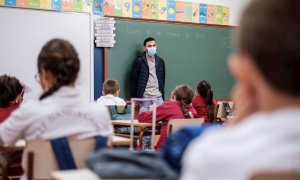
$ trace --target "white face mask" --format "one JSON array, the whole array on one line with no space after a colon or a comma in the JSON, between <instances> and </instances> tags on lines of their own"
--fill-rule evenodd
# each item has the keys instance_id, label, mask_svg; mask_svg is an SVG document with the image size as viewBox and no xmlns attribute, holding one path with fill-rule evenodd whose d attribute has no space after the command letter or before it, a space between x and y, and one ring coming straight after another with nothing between
<instances>
[{"instance_id":1,"label":"white face mask","mask_svg":"<svg viewBox=\"0 0 300 180\"><path fill-rule=\"evenodd\" d=\"M150 47L152 48L147 48L147 52L149 56L154 56L155 55L157 51L156 47Z\"/></svg>"}]
</instances>

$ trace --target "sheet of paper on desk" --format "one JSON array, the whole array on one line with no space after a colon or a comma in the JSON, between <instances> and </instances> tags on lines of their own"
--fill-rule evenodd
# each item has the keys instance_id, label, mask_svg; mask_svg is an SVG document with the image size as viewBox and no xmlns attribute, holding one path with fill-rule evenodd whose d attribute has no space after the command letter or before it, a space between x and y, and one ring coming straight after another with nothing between
<instances>
[{"instance_id":1,"label":"sheet of paper on desk","mask_svg":"<svg viewBox=\"0 0 300 180\"><path fill-rule=\"evenodd\" d=\"M88 169L79 169L77 170L72 170L62 171L58 171L52 172L52 177L56 180L101 180L97 175L90 170Z\"/></svg>"}]
</instances>

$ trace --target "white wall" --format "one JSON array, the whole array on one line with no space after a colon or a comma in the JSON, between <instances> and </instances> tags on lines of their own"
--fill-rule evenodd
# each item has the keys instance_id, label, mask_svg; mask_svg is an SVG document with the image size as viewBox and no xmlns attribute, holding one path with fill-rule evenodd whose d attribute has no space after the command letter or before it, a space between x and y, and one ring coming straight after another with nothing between
<instances>
[{"instance_id":1,"label":"white wall","mask_svg":"<svg viewBox=\"0 0 300 180\"><path fill-rule=\"evenodd\" d=\"M189 2L193 2L209 4L220 5L230 7L230 14L229 25L236 26L238 25L239 19L241 15L241 13L243 9L250 1L251 0L179 0L182 1Z\"/></svg>"}]
</instances>

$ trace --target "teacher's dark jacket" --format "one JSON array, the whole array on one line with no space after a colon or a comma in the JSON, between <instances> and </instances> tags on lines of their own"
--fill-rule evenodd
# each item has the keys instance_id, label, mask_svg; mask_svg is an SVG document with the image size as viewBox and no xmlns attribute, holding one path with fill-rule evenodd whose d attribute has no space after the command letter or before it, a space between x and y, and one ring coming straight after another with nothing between
<instances>
[{"instance_id":1,"label":"teacher's dark jacket","mask_svg":"<svg viewBox=\"0 0 300 180\"><path fill-rule=\"evenodd\" d=\"M148 81L149 75L149 68L145 52L144 53L138 56L134 62L132 67L131 74L130 82L131 84L131 97L142 98ZM165 77L165 67L164 60L158 56L156 54L155 56L155 63L157 79L158 79L159 89L162 94L162 98L164 99L164 95Z\"/></svg>"}]
</instances>

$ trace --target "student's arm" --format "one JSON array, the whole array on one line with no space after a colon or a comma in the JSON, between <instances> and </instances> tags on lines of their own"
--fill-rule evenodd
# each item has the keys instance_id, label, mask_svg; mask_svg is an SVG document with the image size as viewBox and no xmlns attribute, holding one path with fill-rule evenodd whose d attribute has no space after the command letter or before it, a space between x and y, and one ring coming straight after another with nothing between
<instances>
[{"instance_id":1,"label":"student's arm","mask_svg":"<svg viewBox=\"0 0 300 180\"><path fill-rule=\"evenodd\" d=\"M134 62L132 66L131 73L130 81L131 87L131 97L136 97L136 89L138 78L140 71L140 67L141 63L140 58L139 56Z\"/></svg>"},{"instance_id":2,"label":"student's arm","mask_svg":"<svg viewBox=\"0 0 300 180\"><path fill-rule=\"evenodd\" d=\"M0 139L2 145L7 145L11 146L15 144L19 139L23 139L25 130L28 125L32 123L26 120L31 116L26 104L25 106L24 103L20 106L20 108L14 111L7 120L0 124Z\"/></svg>"},{"instance_id":3,"label":"student's arm","mask_svg":"<svg viewBox=\"0 0 300 180\"><path fill-rule=\"evenodd\" d=\"M160 121L169 119L169 113L168 109L170 109L169 106L165 103L162 104L158 106L157 105L156 114L156 121ZM147 112L142 112L139 116L139 122L148 123L152 123L152 115L153 111L152 110Z\"/></svg>"}]
</instances>

